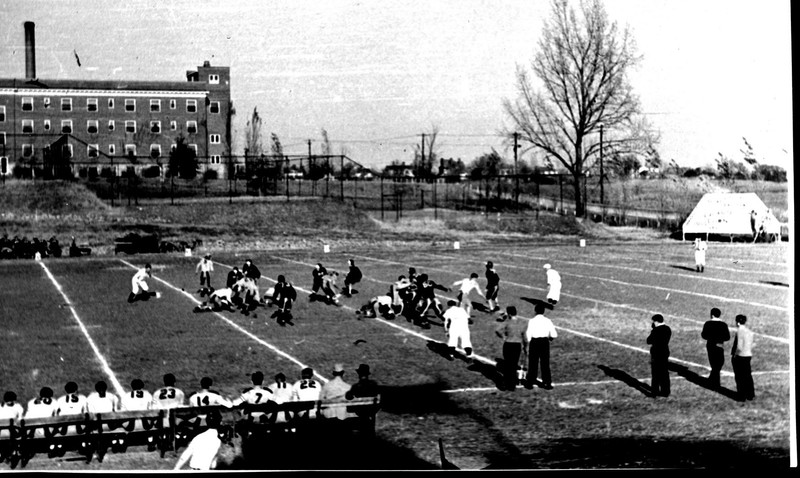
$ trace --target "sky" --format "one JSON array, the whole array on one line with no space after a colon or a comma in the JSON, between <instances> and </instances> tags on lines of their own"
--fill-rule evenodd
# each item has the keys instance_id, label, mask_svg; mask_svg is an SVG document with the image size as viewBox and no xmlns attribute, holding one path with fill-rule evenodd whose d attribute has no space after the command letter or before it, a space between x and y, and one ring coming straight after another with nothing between
<instances>
[{"instance_id":1,"label":"sky","mask_svg":"<svg viewBox=\"0 0 800 478\"><path fill-rule=\"evenodd\" d=\"M243 151L245 125L255 107L263 121L264 144L273 132L280 138L286 154L307 154L310 139L314 155L321 153L322 131L326 129L334 154L344 154L361 164L378 169L394 161L410 162L423 134L439 128L436 152L443 158L461 158L466 164L493 149L511 160L514 152L498 133L511 125L501 103L516 96L516 67L528 68L536 50L543 22L551 15L548 0L227 0L0 0L0 78L23 78L25 73L24 20L36 23L36 68L39 79L108 79L185 81L185 73L208 60L212 65L231 66L231 95L237 114L234 123L234 153ZM793 150L790 1L786 0L607 0L604 4L610 19L629 29L643 58L629 77L647 118L661 138L658 150L663 160L693 167L713 165L719 153L741 161L744 136L753 147L759 162L792 169ZM531 152L520 158L537 165Z\"/></svg>"}]
</instances>

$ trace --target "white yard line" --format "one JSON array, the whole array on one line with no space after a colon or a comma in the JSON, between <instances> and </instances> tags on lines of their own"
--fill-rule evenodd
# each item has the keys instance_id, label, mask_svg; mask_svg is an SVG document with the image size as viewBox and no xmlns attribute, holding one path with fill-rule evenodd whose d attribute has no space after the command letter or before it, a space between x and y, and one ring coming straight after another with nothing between
<instances>
[{"instance_id":1,"label":"white yard line","mask_svg":"<svg viewBox=\"0 0 800 478\"><path fill-rule=\"evenodd\" d=\"M565 293L562 291L561 296L572 297L582 300L589 301L614 307L624 308L651 315L657 312L625 304L621 304ZM354 255L352 256L376 262L381 262L405 266L409 266L409 264L366 256L360 255ZM508 281L502 281L501 284L507 284L518 287L534 290L546 291L546 289ZM667 317L671 317L703 325L704 321L694 319L670 314L661 314ZM757 333L754 334L756 335L783 343L789 344L789 340L784 338ZM461 273L452 270L440 268L427 267L426 269L443 272L456 275ZM474 262L485 263L485 261L480 261L461 258L457 259L462 262Z\"/></svg>"},{"instance_id":2,"label":"white yard line","mask_svg":"<svg viewBox=\"0 0 800 478\"><path fill-rule=\"evenodd\" d=\"M47 267L43 261L38 262L45 272L65 301L68 306L70 311L93 351L97 360L100 362L101 367L110 381L118 396L122 396L126 393L115 374L111 369L106 359L102 354L90 335L86 327L76 311L74 306L58 282Z\"/></svg>"},{"instance_id":3,"label":"white yard line","mask_svg":"<svg viewBox=\"0 0 800 478\"><path fill-rule=\"evenodd\" d=\"M296 364L302 368L309 367L297 358L290 355L243 328L222 314L215 312L211 312L216 316L238 331L282 357ZM197 305L203 303L197 299L192 295L181 289L160 278L153 276L154 279L162 283L168 287L184 295L190 299ZM133 269L139 268L122 259L118 259L119 261ZM315 375L322 380L326 382L329 380L315 371Z\"/></svg>"}]
</instances>

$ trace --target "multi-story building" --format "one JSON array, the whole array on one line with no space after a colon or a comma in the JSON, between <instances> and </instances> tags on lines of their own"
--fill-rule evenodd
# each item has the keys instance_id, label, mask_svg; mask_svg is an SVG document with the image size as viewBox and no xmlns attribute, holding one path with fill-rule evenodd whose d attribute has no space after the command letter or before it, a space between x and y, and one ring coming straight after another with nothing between
<instances>
[{"instance_id":1,"label":"multi-story building","mask_svg":"<svg viewBox=\"0 0 800 478\"><path fill-rule=\"evenodd\" d=\"M226 139L230 137L230 67L211 66L208 60L195 71L186 71L186 82L158 81L127 81L49 80L36 78L32 22L26 22L26 79L0 79L0 174L11 175L15 169L77 175L96 173L101 168L110 168L118 176L131 167L138 173L143 169L157 167L160 174L164 174L170 153L180 138L195 151L202 170L216 170L219 177L224 177L227 170L225 159L230 152Z\"/></svg>"}]
</instances>

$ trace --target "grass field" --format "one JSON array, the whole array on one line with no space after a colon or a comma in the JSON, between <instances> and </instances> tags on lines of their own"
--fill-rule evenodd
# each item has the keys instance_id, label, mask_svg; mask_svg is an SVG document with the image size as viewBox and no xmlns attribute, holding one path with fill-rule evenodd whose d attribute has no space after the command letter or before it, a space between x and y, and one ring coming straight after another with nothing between
<instances>
[{"instance_id":1,"label":"grass field","mask_svg":"<svg viewBox=\"0 0 800 478\"><path fill-rule=\"evenodd\" d=\"M347 382L356 380L355 367L367 362L382 388L383 407L376 423L380 454L353 457L352 469L440 469L438 439L442 437L449 461L464 469L525 469L765 467L786 469L790 464L790 411L792 322L790 296L789 244L710 244L706 273L695 273L691 244L669 241L588 244L584 249L573 242L548 245L440 248L400 250L265 250L246 253L215 253L214 285L221 285L230 267L251 258L262 270L261 289L266 290L280 273L294 283L299 294L293 326L282 327L269 317L271 309L259 308L256 315L191 312L198 299L197 258L168 255L0 262L0 349L0 389L13 390L26 402L44 385L61 394L65 381L74 380L88 394L97 380L105 379L113 391L127 390L132 379L141 377L149 390L159 388L162 374L172 371L187 395L198 388L201 376L212 376L219 392L236 397L255 369L270 377L281 370L293 381L303 366L313 367L321 381L328 379L335 363L345 364ZM516 305L521 317L533 317L533 303L546 297L544 262L560 271L564 284L561 303L547 312L560 334L551 347L554 389L499 391L495 366L501 354L501 342L494 334L496 316L475 310L471 331L475 358L449 361L436 351L446 335L437 318L427 330L401 319L359 319L353 311L373 296L386 293L389 283L413 266L446 286L474 271L482 276L484 261L493 260L501 278L500 305ZM707 388L708 361L700 331L711 307L719 307L731 329L735 314L746 314L756 335L753 361L756 401L737 402L727 343L721 391ZM672 329L671 358L672 395L668 399L648 397L649 353L645 342L653 313L662 313ZM337 307L307 300L313 265L320 261L328 268L346 272L346 259L353 258L365 274L356 294ZM34 458L26 467L30 470L162 470L171 468L177 458L132 450L89 465L69 459ZM125 301L134 269L149 261L155 267L151 287L164 293L161 299L129 304ZM324 469L326 465L314 462L314 450L306 450L301 462L276 457L275 469Z\"/></svg>"}]
</instances>

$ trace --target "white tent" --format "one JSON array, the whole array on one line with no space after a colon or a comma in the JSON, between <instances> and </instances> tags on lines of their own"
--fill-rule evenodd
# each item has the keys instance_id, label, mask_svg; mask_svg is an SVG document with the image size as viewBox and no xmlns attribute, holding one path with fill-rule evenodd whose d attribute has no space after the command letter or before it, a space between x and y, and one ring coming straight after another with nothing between
<instances>
[{"instance_id":1,"label":"white tent","mask_svg":"<svg viewBox=\"0 0 800 478\"><path fill-rule=\"evenodd\" d=\"M682 229L684 241L687 234L705 234L707 239L709 234L730 235L731 239L735 236L744 235L753 237L753 226L751 222L751 216L754 210L755 227L757 231L763 225L764 232L768 235L772 234L779 235L781 231L780 223L756 193L707 193L701 199L684 223Z\"/></svg>"}]
</instances>

